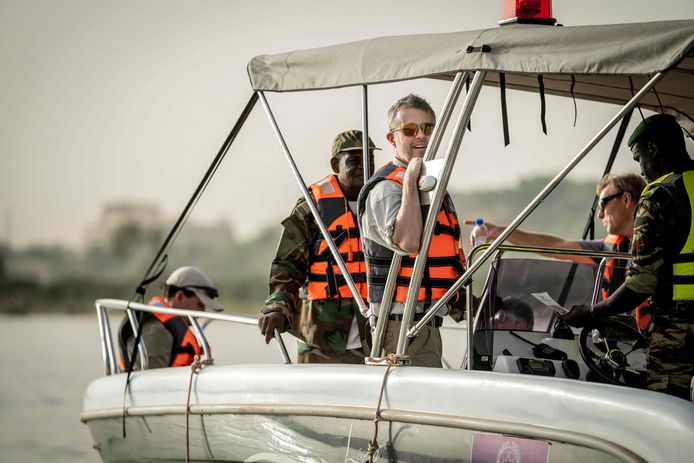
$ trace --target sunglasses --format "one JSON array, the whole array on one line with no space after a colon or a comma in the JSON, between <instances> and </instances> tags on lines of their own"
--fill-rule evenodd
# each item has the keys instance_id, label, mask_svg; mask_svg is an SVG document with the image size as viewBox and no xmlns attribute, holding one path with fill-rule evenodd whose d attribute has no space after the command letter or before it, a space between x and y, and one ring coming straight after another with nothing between
<instances>
[{"instance_id":1,"label":"sunglasses","mask_svg":"<svg viewBox=\"0 0 694 463\"><path fill-rule=\"evenodd\" d=\"M414 123L409 123L411 124L406 124L399 128L391 130L391 134L397 131L401 131L406 136L411 137L416 136L421 127ZM430 136L433 132L435 124L431 123L426 123L421 126L422 133L426 136Z\"/></svg>"},{"instance_id":2,"label":"sunglasses","mask_svg":"<svg viewBox=\"0 0 694 463\"><path fill-rule=\"evenodd\" d=\"M214 299L218 297L219 293L217 289L215 288L206 287L198 286L188 286L181 289L184 289L189 290L194 288L195 289L202 290L209 298Z\"/></svg>"},{"instance_id":3,"label":"sunglasses","mask_svg":"<svg viewBox=\"0 0 694 463\"><path fill-rule=\"evenodd\" d=\"M600 198L598 204L598 211L603 211L606 207L609 202L614 199L620 197L624 194L624 192L621 192L617 193Z\"/></svg>"}]
</instances>

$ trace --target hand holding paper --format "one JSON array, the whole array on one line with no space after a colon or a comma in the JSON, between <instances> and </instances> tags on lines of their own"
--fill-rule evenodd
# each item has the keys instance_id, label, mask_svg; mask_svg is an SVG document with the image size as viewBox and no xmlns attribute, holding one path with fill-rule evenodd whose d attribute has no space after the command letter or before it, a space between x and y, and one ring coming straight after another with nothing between
<instances>
[{"instance_id":1,"label":"hand holding paper","mask_svg":"<svg viewBox=\"0 0 694 463\"><path fill-rule=\"evenodd\" d=\"M551 297L546 291L542 293L531 293L531 295L548 307L550 308L559 314L563 315L568 314L569 310L560 305L555 301Z\"/></svg>"}]
</instances>

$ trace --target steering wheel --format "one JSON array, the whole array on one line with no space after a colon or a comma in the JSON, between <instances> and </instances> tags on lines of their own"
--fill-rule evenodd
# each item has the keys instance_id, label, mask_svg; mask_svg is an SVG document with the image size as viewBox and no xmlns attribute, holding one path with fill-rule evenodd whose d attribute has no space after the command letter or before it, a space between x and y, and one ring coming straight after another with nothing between
<instances>
[{"instance_id":1,"label":"steering wheel","mask_svg":"<svg viewBox=\"0 0 694 463\"><path fill-rule=\"evenodd\" d=\"M646 388L645 350L646 340L636 327L617 318L608 318L597 325L582 328L579 338L579 350L582 358L590 371L599 382L642 388Z\"/></svg>"}]
</instances>

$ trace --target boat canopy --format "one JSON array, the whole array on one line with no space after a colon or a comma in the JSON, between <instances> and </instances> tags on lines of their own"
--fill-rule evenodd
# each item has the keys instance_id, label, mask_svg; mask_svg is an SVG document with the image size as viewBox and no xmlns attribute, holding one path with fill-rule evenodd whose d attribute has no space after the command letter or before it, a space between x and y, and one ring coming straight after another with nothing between
<instances>
[{"instance_id":1,"label":"boat canopy","mask_svg":"<svg viewBox=\"0 0 694 463\"><path fill-rule=\"evenodd\" d=\"M452 79L459 72L487 71L485 85L499 86L500 74L504 74L506 88L537 92L541 85L548 94L619 104L627 102L649 77L658 72L670 71L640 103L641 107L674 114L689 133L694 133L694 19L643 23L561 27L519 24L474 31L385 37L319 48L254 57L247 66L252 86L256 91L293 92L375 84L420 78Z\"/></svg>"}]
</instances>

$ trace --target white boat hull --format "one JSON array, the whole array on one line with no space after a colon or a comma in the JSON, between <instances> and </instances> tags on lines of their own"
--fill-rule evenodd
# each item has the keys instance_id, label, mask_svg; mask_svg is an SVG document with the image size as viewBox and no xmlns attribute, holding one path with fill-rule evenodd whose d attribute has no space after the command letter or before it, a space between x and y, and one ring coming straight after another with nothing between
<instances>
[{"instance_id":1,"label":"white boat hull","mask_svg":"<svg viewBox=\"0 0 694 463\"><path fill-rule=\"evenodd\" d=\"M659 393L563 379L473 371L406 367L392 369L385 388L378 434L377 461L421 462L480 461L481 442L501 435L509 441L506 450L536 444L546 448L544 461L686 461L694 452L694 404ZM188 429L190 461L238 461L305 462L364 461L374 432L374 420L385 367L329 365L241 365L204 368L193 383ZM104 461L186 461L186 408L190 368L173 368L133 373L126 409L127 438L122 438L123 392L125 375L106 376L91 383L85 395L83 418ZM541 461L542 450L521 460Z\"/></svg>"}]
</instances>

